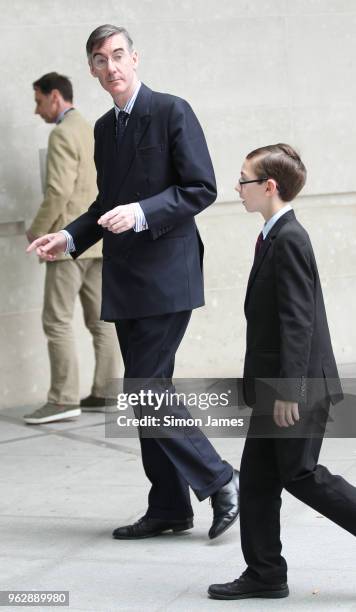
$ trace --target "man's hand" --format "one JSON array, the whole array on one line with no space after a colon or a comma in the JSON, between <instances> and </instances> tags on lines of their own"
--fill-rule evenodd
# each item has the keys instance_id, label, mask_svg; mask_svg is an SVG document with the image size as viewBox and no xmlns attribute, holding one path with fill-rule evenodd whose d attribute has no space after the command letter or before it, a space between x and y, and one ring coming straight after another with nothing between
<instances>
[{"instance_id":1,"label":"man's hand","mask_svg":"<svg viewBox=\"0 0 356 612\"><path fill-rule=\"evenodd\" d=\"M66 251L67 241L64 233L58 232L54 233L48 234L34 240L26 250L27 253L31 252L35 250L38 256L42 259L46 261L55 261L57 254Z\"/></svg>"},{"instance_id":2,"label":"man's hand","mask_svg":"<svg viewBox=\"0 0 356 612\"><path fill-rule=\"evenodd\" d=\"M276 400L274 404L274 412L273 417L275 422L277 426L282 427L288 427L294 425L299 419L299 414L298 403Z\"/></svg>"},{"instance_id":3,"label":"man's hand","mask_svg":"<svg viewBox=\"0 0 356 612\"><path fill-rule=\"evenodd\" d=\"M133 204L129 204L125 205L119 205L114 208L103 215L98 219L98 224L110 231L116 234L118 234L131 229L135 226L135 219L134 208Z\"/></svg>"},{"instance_id":4,"label":"man's hand","mask_svg":"<svg viewBox=\"0 0 356 612\"><path fill-rule=\"evenodd\" d=\"M31 243L35 240L36 240L37 237L36 236L32 234L30 230L28 230L25 232L28 242Z\"/></svg>"}]
</instances>

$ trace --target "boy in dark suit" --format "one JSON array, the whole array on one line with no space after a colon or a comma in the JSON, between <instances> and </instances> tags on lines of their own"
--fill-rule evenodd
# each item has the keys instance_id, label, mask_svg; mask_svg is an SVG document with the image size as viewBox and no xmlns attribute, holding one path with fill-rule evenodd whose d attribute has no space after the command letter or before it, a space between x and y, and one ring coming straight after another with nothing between
<instances>
[{"instance_id":1,"label":"boy in dark suit","mask_svg":"<svg viewBox=\"0 0 356 612\"><path fill-rule=\"evenodd\" d=\"M341 477L333 475L323 466L317 464L330 404L343 398L332 348L317 266L308 234L296 219L290 204L305 184L306 169L298 154L287 144L276 144L254 150L246 157L236 189L247 211L261 213L266 221L257 241L255 257L248 283L245 305L247 324L247 343L244 372L244 389L246 404L253 408L241 463L240 486L241 545L247 568L237 580L229 583L210 585L208 593L214 599L240 599L252 597L282 598L288 596L287 565L281 554L280 529L281 494L284 489L356 536L356 489Z\"/></svg>"}]
</instances>

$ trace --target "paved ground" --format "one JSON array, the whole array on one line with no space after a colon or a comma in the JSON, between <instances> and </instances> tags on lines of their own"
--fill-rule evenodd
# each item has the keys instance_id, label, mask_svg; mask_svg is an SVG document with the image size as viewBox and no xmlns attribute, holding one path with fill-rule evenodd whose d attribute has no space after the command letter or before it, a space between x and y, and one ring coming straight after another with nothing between
<instances>
[{"instance_id":1,"label":"paved ground","mask_svg":"<svg viewBox=\"0 0 356 612\"><path fill-rule=\"evenodd\" d=\"M283 531L284 553L288 560L291 596L285 601L252 600L241 602L219 602L207 599L206 590L209 583L234 579L244 567L240 546L238 525L216 541L209 541L207 535L212 515L208 502L195 502L195 528L191 532L135 542L116 541L111 538L112 528L137 519L146 509L147 483L142 472L137 439L105 439L102 414L84 414L76 421L43 426L25 426L21 418L29 407L0 411L0 434L1 534L0 573L2 590L17 589L70 590L70 611L102 612L138 610L142 612L211 611L239 609L255 611L282 610L356 611L356 542L354 538L287 494L283 501ZM356 447L354 439L326 439L320 461L356 484ZM218 439L214 443L225 459L239 466L243 440Z\"/></svg>"}]
</instances>

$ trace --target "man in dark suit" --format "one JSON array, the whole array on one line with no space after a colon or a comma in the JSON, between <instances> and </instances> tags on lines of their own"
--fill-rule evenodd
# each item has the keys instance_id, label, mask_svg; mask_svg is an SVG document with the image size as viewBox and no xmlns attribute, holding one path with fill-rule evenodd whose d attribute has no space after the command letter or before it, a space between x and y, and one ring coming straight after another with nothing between
<instances>
[{"instance_id":1,"label":"man in dark suit","mask_svg":"<svg viewBox=\"0 0 356 612\"><path fill-rule=\"evenodd\" d=\"M175 354L186 330L192 310L204 304L202 268L203 246L193 218L216 199L216 190L214 172L201 126L188 103L181 98L152 91L137 79L138 56L128 32L123 28L106 25L95 29L87 41L87 52L91 73L112 96L115 107L98 120L95 127L95 159L99 194L87 212L68 225L65 230L35 241L31 247L44 259L51 260L64 248L75 258L103 237L102 319L115 322L125 368L126 389L136 379L172 381ZM229 464L223 461L201 431L194 427L184 431L184 435L167 438L140 437L144 469L151 483L147 513L135 524L117 528L112 535L119 539L151 537L168 530L182 531L193 527L193 514L189 494L189 485L201 501L211 496L214 515L209 537L217 537L232 525L238 514L238 475ZM183 416L188 414L184 406L179 408Z\"/></svg>"},{"instance_id":2,"label":"man in dark suit","mask_svg":"<svg viewBox=\"0 0 356 612\"><path fill-rule=\"evenodd\" d=\"M240 480L241 509L240 518L242 548L247 568L237 580L224 584L214 584L209 587L209 596L218 599L239 599L251 597L281 598L288 596L287 563L281 554L280 529L281 492L285 490L356 536L356 489L339 476L332 475L318 460L330 404L342 400L342 392L332 348L317 266L308 234L297 220L290 204L305 184L306 170L297 153L289 145L277 144L252 151L245 159L237 189L247 211L262 213L265 223L256 245L255 257L248 283L245 305L247 324L247 341L244 374L245 403L253 408L249 430L242 457Z\"/></svg>"}]
</instances>

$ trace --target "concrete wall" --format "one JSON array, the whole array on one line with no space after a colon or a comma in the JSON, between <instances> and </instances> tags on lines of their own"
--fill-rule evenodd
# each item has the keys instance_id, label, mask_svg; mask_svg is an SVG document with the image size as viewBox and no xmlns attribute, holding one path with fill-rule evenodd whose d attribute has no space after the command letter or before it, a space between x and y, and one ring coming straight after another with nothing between
<instances>
[{"instance_id":1,"label":"concrete wall","mask_svg":"<svg viewBox=\"0 0 356 612\"><path fill-rule=\"evenodd\" d=\"M351 318L356 309L355 267L356 253L356 125L355 110L356 6L353 0L229 0L218 3L214 0L124 0L120 2L85 0L38 0L30 3L24 0L0 0L0 35L2 100L0 119L0 257L1 287L0 314L0 397L3 405L32 403L45 399L48 383L46 346L40 323L44 268L32 257L25 257L24 226L30 222L40 201L39 149L45 147L50 129L34 113L32 82L44 73L56 69L72 78L77 108L92 122L110 107L110 99L89 74L84 49L89 32L102 22L127 26L141 55L140 76L150 87L183 96L190 101L203 125L215 166L219 189L218 202L197 220L206 245L206 308L196 311L177 360L177 374L202 375L232 375L240 373L244 348L243 298L256 236L262 220L239 209L233 189L245 153L257 146L282 140L297 146L309 170L308 184L296 205L297 213L310 233L319 263L337 359L342 365L356 362L356 330ZM82 368L82 392L88 391L93 363L89 341L78 310L75 321Z\"/></svg>"}]
</instances>

